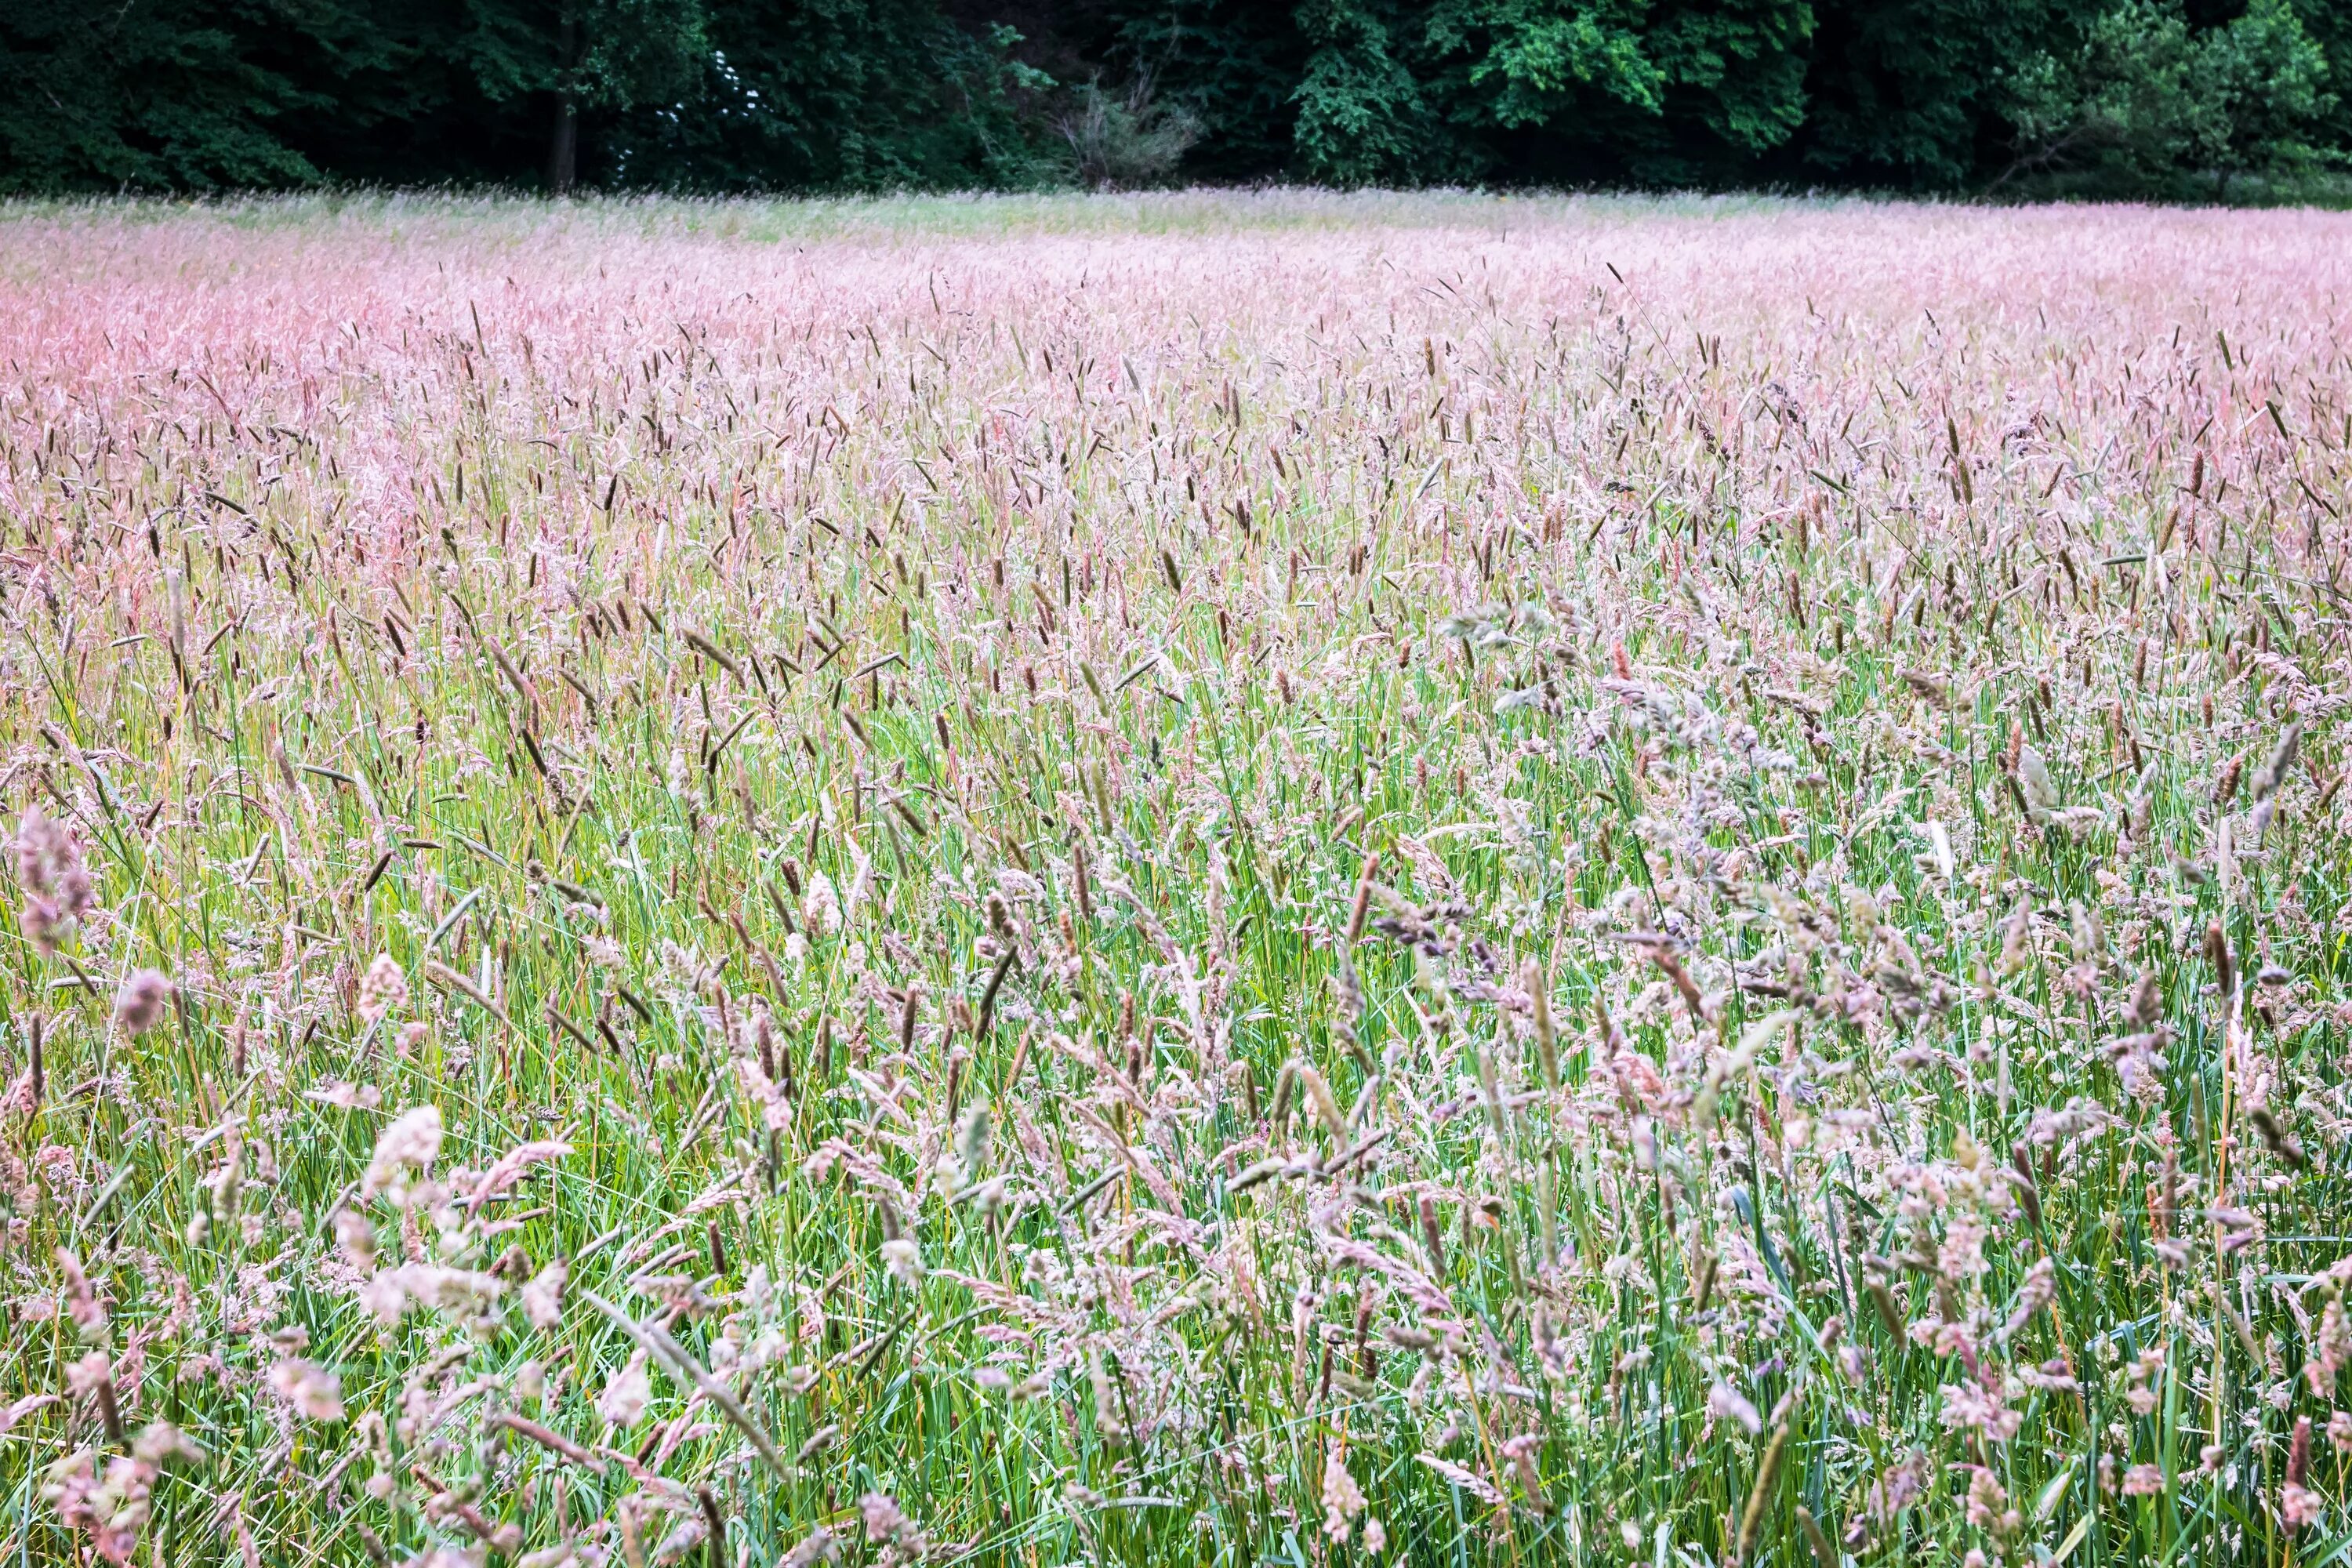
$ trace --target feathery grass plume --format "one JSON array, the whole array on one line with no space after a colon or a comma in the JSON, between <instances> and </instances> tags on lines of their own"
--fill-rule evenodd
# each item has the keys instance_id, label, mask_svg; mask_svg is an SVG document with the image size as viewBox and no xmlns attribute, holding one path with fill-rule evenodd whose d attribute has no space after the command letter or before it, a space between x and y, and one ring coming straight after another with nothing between
<instances>
[{"instance_id":1,"label":"feathery grass plume","mask_svg":"<svg viewBox=\"0 0 2352 1568\"><path fill-rule=\"evenodd\" d=\"M2298 715L2287 724L2266 762L2254 776L2250 790L2252 798L2259 802L2267 801L2285 780L2297 753L2304 728L2303 719Z\"/></svg>"},{"instance_id":2,"label":"feathery grass plume","mask_svg":"<svg viewBox=\"0 0 2352 1568\"><path fill-rule=\"evenodd\" d=\"M2004 926L1998 972L2004 978L2013 977L2022 972L2030 958L2031 906L2021 899L2012 911Z\"/></svg>"},{"instance_id":3,"label":"feathery grass plume","mask_svg":"<svg viewBox=\"0 0 2352 1568\"><path fill-rule=\"evenodd\" d=\"M513 1021L497 1000L470 978L436 960L427 960L423 968L424 978L437 987L462 995L490 1015L511 1032L515 1027Z\"/></svg>"},{"instance_id":4,"label":"feathery grass plume","mask_svg":"<svg viewBox=\"0 0 2352 1568\"><path fill-rule=\"evenodd\" d=\"M1331 1542L1346 1543L1367 1508L1368 1500L1348 1468L1344 1447L1337 1437L1328 1444L1319 1492L1325 1511L1324 1532Z\"/></svg>"},{"instance_id":5,"label":"feathery grass plume","mask_svg":"<svg viewBox=\"0 0 2352 1568\"><path fill-rule=\"evenodd\" d=\"M394 1119L380 1134L358 1190L363 1199L385 1194L397 1208L408 1206L410 1175L427 1176L437 1161L446 1134L438 1107L428 1105L411 1109Z\"/></svg>"},{"instance_id":6,"label":"feathery grass plume","mask_svg":"<svg viewBox=\"0 0 2352 1568\"><path fill-rule=\"evenodd\" d=\"M16 841L17 879L26 897L20 927L44 955L56 953L63 933L96 906L96 889L74 829L51 820L37 805L26 808Z\"/></svg>"},{"instance_id":7,"label":"feathery grass plume","mask_svg":"<svg viewBox=\"0 0 2352 1568\"><path fill-rule=\"evenodd\" d=\"M1791 1428L1784 1420L1776 1428L1757 1466L1755 1478L1745 1503L1730 1558L1735 1563L1747 1562L1755 1549L1763 1524L1767 1507L1777 1481Z\"/></svg>"},{"instance_id":8,"label":"feathery grass plume","mask_svg":"<svg viewBox=\"0 0 2352 1568\"><path fill-rule=\"evenodd\" d=\"M962 1185L971 1186L977 1184L987 1161L992 1135L992 1120L986 1105L975 1103L966 1115L958 1136L956 1152Z\"/></svg>"},{"instance_id":9,"label":"feathery grass plume","mask_svg":"<svg viewBox=\"0 0 2352 1568\"><path fill-rule=\"evenodd\" d=\"M2299 1531L2320 1521L2327 1510L2326 1499L2308 1488L2313 1423L2309 1415L2298 1415L2293 1434L2284 1480L2282 1485L2278 1507L2279 1521L2289 1531Z\"/></svg>"},{"instance_id":10,"label":"feathery grass plume","mask_svg":"<svg viewBox=\"0 0 2352 1568\"><path fill-rule=\"evenodd\" d=\"M98 1412L109 1442L119 1447L125 1441L125 1430L121 1415L111 1359L104 1350L92 1350L66 1367L68 1393L74 1398L89 1400Z\"/></svg>"},{"instance_id":11,"label":"feathery grass plume","mask_svg":"<svg viewBox=\"0 0 2352 1568\"><path fill-rule=\"evenodd\" d=\"M372 961L361 980L355 1013L362 1021L373 1024L406 1005L410 993L406 975L401 965L389 953L380 952Z\"/></svg>"},{"instance_id":12,"label":"feathery grass plume","mask_svg":"<svg viewBox=\"0 0 2352 1568\"><path fill-rule=\"evenodd\" d=\"M2221 922L2217 919L2209 922L2204 936L2203 953L2225 1010L2230 1007L2237 990L2237 975L2229 941Z\"/></svg>"},{"instance_id":13,"label":"feathery grass plume","mask_svg":"<svg viewBox=\"0 0 2352 1568\"><path fill-rule=\"evenodd\" d=\"M1689 1272L1691 1309L1693 1312L1705 1312L1712 1300L1720 1266L1720 1259L1715 1249L1700 1247L1696 1249Z\"/></svg>"},{"instance_id":14,"label":"feathery grass plume","mask_svg":"<svg viewBox=\"0 0 2352 1568\"><path fill-rule=\"evenodd\" d=\"M1372 879L1380 862L1377 852L1368 851L1362 858L1355 884L1349 920L1342 943L1343 950L1353 947L1360 938L1369 911L1373 888Z\"/></svg>"},{"instance_id":15,"label":"feathery grass plume","mask_svg":"<svg viewBox=\"0 0 2352 1568\"><path fill-rule=\"evenodd\" d=\"M2219 776L2212 791L2212 803L2217 809L2226 808L2235 796L2242 773L2245 759L2242 752L2231 757Z\"/></svg>"},{"instance_id":16,"label":"feathery grass plume","mask_svg":"<svg viewBox=\"0 0 2352 1568\"><path fill-rule=\"evenodd\" d=\"M1526 967L1525 985L1530 996L1538 1064L1542 1077L1542 1084L1547 1092L1556 1091L1561 1083L1557 1031L1550 1005L1549 977L1536 961L1531 957Z\"/></svg>"},{"instance_id":17,"label":"feathery grass plume","mask_svg":"<svg viewBox=\"0 0 2352 1568\"><path fill-rule=\"evenodd\" d=\"M2037 747L2024 743L2017 754L2015 774L2029 819L2036 826L2048 826L2054 818L2058 810L2058 797L2046 761Z\"/></svg>"},{"instance_id":18,"label":"feathery grass plume","mask_svg":"<svg viewBox=\"0 0 2352 1568\"><path fill-rule=\"evenodd\" d=\"M2290 1170L2300 1171L2309 1163L2300 1142L2286 1131L2266 1108L2258 1106L2250 1109L2249 1117L2268 1151Z\"/></svg>"},{"instance_id":19,"label":"feathery grass plume","mask_svg":"<svg viewBox=\"0 0 2352 1568\"><path fill-rule=\"evenodd\" d=\"M1344 1147L1349 1141L1349 1127L1347 1120L1323 1075L1310 1064L1301 1060L1297 1063L1296 1078L1318 1118L1323 1124L1336 1145Z\"/></svg>"},{"instance_id":20,"label":"feathery grass plume","mask_svg":"<svg viewBox=\"0 0 2352 1568\"><path fill-rule=\"evenodd\" d=\"M46 1020L39 1013L32 1014L25 1027L27 1056L26 1072L21 1090L12 1097L28 1116L39 1110L46 1096L47 1064L45 1058L45 1040Z\"/></svg>"},{"instance_id":21,"label":"feathery grass plume","mask_svg":"<svg viewBox=\"0 0 2352 1568\"><path fill-rule=\"evenodd\" d=\"M1801 1505L1794 1511L1800 1532L1812 1556L1816 1568L1837 1568L1841 1561L1840 1556L1817 1521L1809 1510Z\"/></svg>"},{"instance_id":22,"label":"feathery grass plume","mask_svg":"<svg viewBox=\"0 0 2352 1568\"><path fill-rule=\"evenodd\" d=\"M1713 1415L1730 1421L1752 1436L1760 1435L1763 1427L1762 1417L1753 1404L1726 1383L1718 1381L1710 1388L1706 1399L1707 1409Z\"/></svg>"},{"instance_id":23,"label":"feathery grass plume","mask_svg":"<svg viewBox=\"0 0 2352 1568\"><path fill-rule=\"evenodd\" d=\"M142 1427L127 1453L107 1462L101 1473L99 1456L89 1448L77 1448L49 1464L41 1473L41 1494L62 1527L79 1533L98 1559L115 1563L131 1563L152 1518L154 1489L166 1465L194 1463L204 1458L204 1451L170 1422L155 1421ZM110 1434L118 1444L122 1440L119 1431Z\"/></svg>"},{"instance_id":24,"label":"feathery grass plume","mask_svg":"<svg viewBox=\"0 0 2352 1568\"><path fill-rule=\"evenodd\" d=\"M1490 1128L1498 1144L1507 1137L1498 1070L1491 1047L1482 1040L1476 1047L1475 1056L1480 1099L1486 1114Z\"/></svg>"},{"instance_id":25,"label":"feathery grass plume","mask_svg":"<svg viewBox=\"0 0 2352 1568\"><path fill-rule=\"evenodd\" d=\"M2042 1223L2041 1193L2039 1184L2034 1179L2029 1158L2023 1145L2011 1145L2012 1173L2008 1181L2011 1190L2017 1194L2029 1224L2038 1228Z\"/></svg>"},{"instance_id":26,"label":"feathery grass plume","mask_svg":"<svg viewBox=\"0 0 2352 1568\"><path fill-rule=\"evenodd\" d=\"M641 1348L630 1360L608 1377L597 1399L597 1412L614 1426L625 1430L639 1424L655 1395L646 1369L649 1352Z\"/></svg>"},{"instance_id":27,"label":"feathery grass plume","mask_svg":"<svg viewBox=\"0 0 2352 1568\"><path fill-rule=\"evenodd\" d=\"M143 1034L159 1021L173 989L171 980L157 970L142 968L125 976L115 999L113 1016L116 1025L129 1037Z\"/></svg>"},{"instance_id":28,"label":"feathery grass plume","mask_svg":"<svg viewBox=\"0 0 2352 1568\"><path fill-rule=\"evenodd\" d=\"M1302 1075L1302 1065L1297 1058L1286 1058L1277 1074L1268 1114L1271 1140L1278 1143L1286 1141L1288 1118Z\"/></svg>"},{"instance_id":29,"label":"feathery grass plume","mask_svg":"<svg viewBox=\"0 0 2352 1568\"><path fill-rule=\"evenodd\" d=\"M328 1423L342 1421L345 1410L340 1377L315 1362L300 1357L288 1357L270 1368L269 1380L271 1388L295 1414L307 1420Z\"/></svg>"}]
</instances>

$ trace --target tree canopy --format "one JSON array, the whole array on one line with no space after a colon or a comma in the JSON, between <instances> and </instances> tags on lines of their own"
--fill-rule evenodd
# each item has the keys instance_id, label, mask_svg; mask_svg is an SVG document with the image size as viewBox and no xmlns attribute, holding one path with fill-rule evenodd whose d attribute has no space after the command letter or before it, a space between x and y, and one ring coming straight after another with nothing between
<instances>
[{"instance_id":1,"label":"tree canopy","mask_svg":"<svg viewBox=\"0 0 2352 1568\"><path fill-rule=\"evenodd\" d=\"M349 183L802 193L1300 179L1336 184L1824 185L1924 191L2203 195L2284 189L2352 163L2352 0L16 0L0 10L0 193L192 192Z\"/></svg>"}]
</instances>

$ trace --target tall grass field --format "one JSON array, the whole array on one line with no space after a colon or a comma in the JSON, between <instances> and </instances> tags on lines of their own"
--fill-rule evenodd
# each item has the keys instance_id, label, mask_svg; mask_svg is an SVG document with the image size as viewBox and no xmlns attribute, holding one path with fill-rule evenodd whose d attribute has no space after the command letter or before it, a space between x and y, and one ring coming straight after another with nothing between
<instances>
[{"instance_id":1,"label":"tall grass field","mask_svg":"<svg viewBox=\"0 0 2352 1568\"><path fill-rule=\"evenodd\" d=\"M0 1564L586 1568L777 1564L1953 1568L2352 1563L2352 216L2315 213L1279 194L814 205L394 199L0 207Z\"/></svg>"}]
</instances>

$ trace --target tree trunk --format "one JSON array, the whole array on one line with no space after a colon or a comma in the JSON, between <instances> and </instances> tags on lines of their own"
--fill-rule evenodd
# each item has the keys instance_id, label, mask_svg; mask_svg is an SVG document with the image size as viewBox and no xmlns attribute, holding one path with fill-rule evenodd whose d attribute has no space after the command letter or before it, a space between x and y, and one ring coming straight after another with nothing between
<instances>
[{"instance_id":1,"label":"tree trunk","mask_svg":"<svg viewBox=\"0 0 2352 1568\"><path fill-rule=\"evenodd\" d=\"M574 183L576 173L577 131L577 107L571 95L571 77L578 63L578 30L575 17L568 5L561 16L558 44L558 63L561 78L548 154L546 183L551 194L558 197L568 196Z\"/></svg>"},{"instance_id":2,"label":"tree trunk","mask_svg":"<svg viewBox=\"0 0 2352 1568\"><path fill-rule=\"evenodd\" d=\"M560 197L568 195L574 183L576 168L577 119L576 107L567 98L558 101L549 151L546 179L550 193Z\"/></svg>"}]
</instances>

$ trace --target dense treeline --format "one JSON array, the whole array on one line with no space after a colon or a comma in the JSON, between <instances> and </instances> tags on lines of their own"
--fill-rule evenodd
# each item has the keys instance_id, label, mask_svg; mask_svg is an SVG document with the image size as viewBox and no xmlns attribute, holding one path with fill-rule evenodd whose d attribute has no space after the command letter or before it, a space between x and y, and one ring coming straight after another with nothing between
<instances>
[{"instance_id":1,"label":"dense treeline","mask_svg":"<svg viewBox=\"0 0 2352 1568\"><path fill-rule=\"evenodd\" d=\"M1948 191L2229 195L2306 190L2352 162L2352 0L11 0L0 8L0 192L193 190L345 182L782 192L1302 179L1346 184L1431 183L1843 185Z\"/></svg>"}]
</instances>

